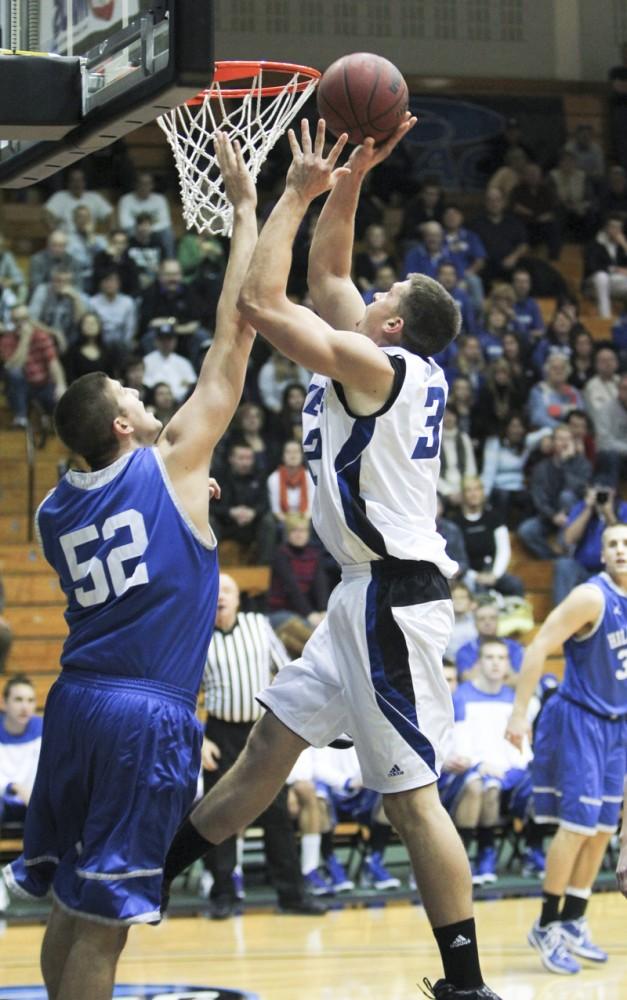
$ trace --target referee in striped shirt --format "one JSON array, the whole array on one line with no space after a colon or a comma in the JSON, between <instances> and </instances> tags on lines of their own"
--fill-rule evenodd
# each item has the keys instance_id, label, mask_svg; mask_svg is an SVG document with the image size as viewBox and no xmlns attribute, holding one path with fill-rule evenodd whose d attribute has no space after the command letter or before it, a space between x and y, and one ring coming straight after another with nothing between
<instances>
[{"instance_id":1,"label":"referee in striped shirt","mask_svg":"<svg viewBox=\"0 0 627 1000\"><path fill-rule=\"evenodd\" d=\"M234 578L221 573L215 629L208 653L203 682L207 715L203 745L203 769L205 794L234 763L243 749L254 723L264 711L254 696L269 684L272 676L291 658L263 614L239 611L239 590ZM318 915L326 911L325 905L305 892L295 831L287 808L287 790L285 786L275 800L255 822L263 828L266 859L270 878L277 892L280 910L291 913ZM236 899L232 876L237 863L236 838L232 837L210 849L205 858L205 866L214 879L210 895L210 914L215 919L225 919L234 913Z\"/></svg>"}]
</instances>

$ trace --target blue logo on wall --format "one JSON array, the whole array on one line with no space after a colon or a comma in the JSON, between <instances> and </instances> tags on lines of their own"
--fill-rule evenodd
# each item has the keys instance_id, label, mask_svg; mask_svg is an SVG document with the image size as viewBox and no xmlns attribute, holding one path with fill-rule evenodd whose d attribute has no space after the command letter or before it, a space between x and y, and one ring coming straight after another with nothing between
<instances>
[{"instance_id":1,"label":"blue logo on wall","mask_svg":"<svg viewBox=\"0 0 627 1000\"><path fill-rule=\"evenodd\" d=\"M502 132L505 124L505 117L497 111L479 104L459 99L419 96L411 97L410 107L412 112L418 116L419 126L407 135L407 142L417 147L413 170L417 179L427 175L438 175L444 187L460 189L482 189L485 185L485 179L480 168L481 161L486 155L489 141Z\"/></svg>"},{"instance_id":2,"label":"blue logo on wall","mask_svg":"<svg viewBox=\"0 0 627 1000\"><path fill-rule=\"evenodd\" d=\"M152 985L118 984L114 990L113 997L122 1000L260 1000L256 994L218 987L200 986L195 986L184 984L158 984ZM0 1000L47 1000L48 995L44 987L18 986L19 987L0 988Z\"/></svg>"}]
</instances>

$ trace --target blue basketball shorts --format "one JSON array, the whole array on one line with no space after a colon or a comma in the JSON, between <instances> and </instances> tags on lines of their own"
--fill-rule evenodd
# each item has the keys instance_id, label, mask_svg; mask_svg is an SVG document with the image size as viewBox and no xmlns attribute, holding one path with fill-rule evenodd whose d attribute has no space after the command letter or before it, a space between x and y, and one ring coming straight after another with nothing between
<instances>
[{"instance_id":1,"label":"blue basketball shorts","mask_svg":"<svg viewBox=\"0 0 627 1000\"><path fill-rule=\"evenodd\" d=\"M442 805L450 815L454 814L464 790L471 781L480 780L484 789L496 787L500 790L506 813L524 819L531 791L530 777L527 769L513 768L509 769L500 777L480 774L478 764L461 773L443 771L438 780L438 791Z\"/></svg>"},{"instance_id":2,"label":"blue basketball shorts","mask_svg":"<svg viewBox=\"0 0 627 1000\"><path fill-rule=\"evenodd\" d=\"M547 703L538 722L534 743L534 758L531 764L535 818L537 822L557 822L566 829L592 836L598 831L614 832L618 823L626 766L627 725L625 721L604 719L564 699L557 693Z\"/></svg>"},{"instance_id":3,"label":"blue basketball shorts","mask_svg":"<svg viewBox=\"0 0 627 1000\"><path fill-rule=\"evenodd\" d=\"M60 906L72 914L107 923L129 924L159 921L164 858L176 831L192 805L199 771L202 730L195 716L195 698L168 685L139 679L93 675L83 670L62 673L51 689L46 706L40 761L25 824L23 854L4 870L9 888L18 895L44 897L50 889Z\"/></svg>"},{"instance_id":4,"label":"blue basketball shorts","mask_svg":"<svg viewBox=\"0 0 627 1000\"><path fill-rule=\"evenodd\" d=\"M322 782L316 782L316 792L318 797L326 801L330 820L334 827L339 822L357 822L367 826L372 823L381 802L381 795L377 792L363 788L354 794L348 795L337 790Z\"/></svg>"}]
</instances>

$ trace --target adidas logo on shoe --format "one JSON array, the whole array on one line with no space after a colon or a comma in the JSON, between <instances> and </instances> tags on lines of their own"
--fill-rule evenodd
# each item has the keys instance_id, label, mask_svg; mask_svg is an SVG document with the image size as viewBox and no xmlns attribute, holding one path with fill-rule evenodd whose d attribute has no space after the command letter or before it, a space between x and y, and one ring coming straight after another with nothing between
<instances>
[{"instance_id":1,"label":"adidas logo on shoe","mask_svg":"<svg viewBox=\"0 0 627 1000\"><path fill-rule=\"evenodd\" d=\"M400 776L404 774L404 771L396 764L394 764L386 776L391 777Z\"/></svg>"},{"instance_id":2,"label":"adidas logo on shoe","mask_svg":"<svg viewBox=\"0 0 627 1000\"><path fill-rule=\"evenodd\" d=\"M466 938L462 934L458 934L457 936L450 945L450 948L457 948L471 944L470 939Z\"/></svg>"}]
</instances>

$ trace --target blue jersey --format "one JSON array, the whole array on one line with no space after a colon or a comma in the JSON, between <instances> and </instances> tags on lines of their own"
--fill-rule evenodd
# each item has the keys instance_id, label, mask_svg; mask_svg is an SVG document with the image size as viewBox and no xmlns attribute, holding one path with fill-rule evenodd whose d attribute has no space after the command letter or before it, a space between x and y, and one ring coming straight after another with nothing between
<instances>
[{"instance_id":1,"label":"blue jersey","mask_svg":"<svg viewBox=\"0 0 627 1000\"><path fill-rule=\"evenodd\" d=\"M139 448L101 470L88 473L70 471L38 508L36 521L45 557L57 572L68 602L65 616L70 630L60 659L63 667L166 683L197 697L215 620L218 586L217 548L204 541L178 502L158 449Z\"/></svg>"},{"instance_id":2,"label":"blue jersey","mask_svg":"<svg viewBox=\"0 0 627 1000\"><path fill-rule=\"evenodd\" d=\"M586 583L600 589L604 599L604 610L590 633L582 639L571 638L564 645L566 665L561 691L585 707L603 715L627 714L627 595L617 587L605 572L590 578Z\"/></svg>"}]
</instances>

